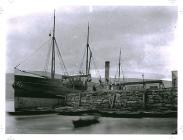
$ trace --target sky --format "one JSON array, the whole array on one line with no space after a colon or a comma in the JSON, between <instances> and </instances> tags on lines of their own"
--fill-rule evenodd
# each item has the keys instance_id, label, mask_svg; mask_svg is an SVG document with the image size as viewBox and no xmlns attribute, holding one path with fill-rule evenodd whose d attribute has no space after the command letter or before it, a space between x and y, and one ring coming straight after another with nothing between
<instances>
[{"instance_id":1,"label":"sky","mask_svg":"<svg viewBox=\"0 0 183 140\"><path fill-rule=\"evenodd\" d=\"M97 70L96 71L92 64L91 70L92 76L98 76L98 71L102 77L104 74L104 65L105 61L110 61L110 74L112 78L116 75L120 48L122 52L122 58L121 63L123 72L125 77L142 78L142 73L144 73L145 78L164 79L171 79L171 71L176 69L173 51L175 47L175 33L177 21L177 6L61 6L57 5L56 9L56 36L57 42L62 54L63 59L69 73L75 73L79 71L79 69L86 45L87 31L88 21L90 26L90 39L89 43L93 53ZM15 6L14 10L9 11L6 21L7 30L6 33L6 72L13 72L13 68L20 63L20 69L31 70L43 70L46 63L45 61L48 55L48 51L51 44L51 39L48 34L52 32L53 24L53 8L40 8L39 10L32 8L27 8L20 9ZM58 65L55 70L59 72L63 70L63 66Z\"/></svg>"}]
</instances>

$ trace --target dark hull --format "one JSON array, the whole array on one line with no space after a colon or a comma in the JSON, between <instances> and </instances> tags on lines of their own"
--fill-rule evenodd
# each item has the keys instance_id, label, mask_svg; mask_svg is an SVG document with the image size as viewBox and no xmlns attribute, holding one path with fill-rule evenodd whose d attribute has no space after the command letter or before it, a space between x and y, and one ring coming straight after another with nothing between
<instances>
[{"instance_id":1,"label":"dark hull","mask_svg":"<svg viewBox=\"0 0 183 140\"><path fill-rule=\"evenodd\" d=\"M41 107L49 107L54 108L52 107L64 105L65 95L71 93L78 93L84 91L84 89L83 88L77 89L72 85L68 83L64 83L64 82L58 79L48 79L39 77L35 77L19 75L15 75L14 80L14 85L13 83L14 91L15 111L26 109Z\"/></svg>"},{"instance_id":2,"label":"dark hull","mask_svg":"<svg viewBox=\"0 0 183 140\"><path fill-rule=\"evenodd\" d=\"M16 116L30 115L37 115L48 114L52 114L56 112L52 111L18 111L16 112L8 112L8 114Z\"/></svg>"},{"instance_id":3,"label":"dark hull","mask_svg":"<svg viewBox=\"0 0 183 140\"><path fill-rule=\"evenodd\" d=\"M48 79L37 77L24 76L20 75L15 75L14 84L15 93L15 97L38 97L51 98L49 97L55 98L53 97L57 98L58 95L64 95L70 93L74 93L82 91L80 90L79 90L73 87L74 86L67 84L69 83L64 84L63 81L62 81L58 79Z\"/></svg>"},{"instance_id":4,"label":"dark hull","mask_svg":"<svg viewBox=\"0 0 183 140\"><path fill-rule=\"evenodd\" d=\"M73 120L73 124L75 128L88 126L94 124L99 123L99 120L95 118L93 119L87 119L85 120L81 119L77 120Z\"/></svg>"}]
</instances>

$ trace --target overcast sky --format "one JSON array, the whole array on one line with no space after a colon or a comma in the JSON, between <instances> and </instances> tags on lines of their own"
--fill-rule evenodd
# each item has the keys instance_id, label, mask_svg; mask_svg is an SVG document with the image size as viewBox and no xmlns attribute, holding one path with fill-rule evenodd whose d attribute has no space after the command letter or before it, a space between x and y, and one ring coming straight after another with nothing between
<instances>
[{"instance_id":1,"label":"overcast sky","mask_svg":"<svg viewBox=\"0 0 183 140\"><path fill-rule=\"evenodd\" d=\"M175 67L172 63L173 59L171 51L174 48L175 32L177 20L177 7L159 7L123 6L92 6L58 7L56 9L56 38L59 46L66 66L69 72L73 73L78 71L86 45L87 27L88 21L90 25L90 46L93 51L93 56L101 75L103 75L104 69L104 63L107 59L111 64L111 69L110 73L113 77L117 70L117 66L120 47L122 51L122 67L124 71L125 77L130 77L141 78L141 73L145 73L145 77L149 78L164 79L169 79L171 75L170 71L175 69ZM11 14L7 19L6 54L7 72L12 72L14 67L18 64L21 63L20 68L32 70L39 70L43 69L50 44L50 39L49 34L52 30L53 22L53 11L49 10L35 11L34 10L27 12L25 8L25 14L24 11L15 14ZM37 51L40 46L44 46ZM22 62L25 58L27 62ZM56 69L60 69L59 65ZM32 53L35 51L36 49L36 53Z\"/></svg>"}]
</instances>

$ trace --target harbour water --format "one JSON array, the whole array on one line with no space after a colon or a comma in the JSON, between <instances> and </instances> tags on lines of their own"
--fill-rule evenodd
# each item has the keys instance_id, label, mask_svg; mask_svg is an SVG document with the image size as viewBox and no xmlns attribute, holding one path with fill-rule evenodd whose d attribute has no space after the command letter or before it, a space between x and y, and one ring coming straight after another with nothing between
<instances>
[{"instance_id":1,"label":"harbour water","mask_svg":"<svg viewBox=\"0 0 183 140\"><path fill-rule=\"evenodd\" d=\"M170 134L176 130L177 126L177 118L118 118L102 117L99 119L100 123L85 127L76 129L73 127L72 120L75 120L79 118L79 116L66 116L54 114L31 115L19 116L11 115L7 113L6 114L6 133L9 134ZM13 111L13 101L7 101L6 104L6 112Z\"/></svg>"}]
</instances>

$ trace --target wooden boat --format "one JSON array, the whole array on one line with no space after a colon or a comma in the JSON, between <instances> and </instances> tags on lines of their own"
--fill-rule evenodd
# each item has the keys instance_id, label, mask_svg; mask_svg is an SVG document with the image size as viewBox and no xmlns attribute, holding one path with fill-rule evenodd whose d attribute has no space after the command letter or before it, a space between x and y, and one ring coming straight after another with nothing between
<instances>
[{"instance_id":1,"label":"wooden boat","mask_svg":"<svg viewBox=\"0 0 183 140\"><path fill-rule=\"evenodd\" d=\"M79 118L81 119L75 120L72 121L75 128L88 126L94 124L99 123L98 117L97 116L93 116L93 117Z\"/></svg>"}]
</instances>

